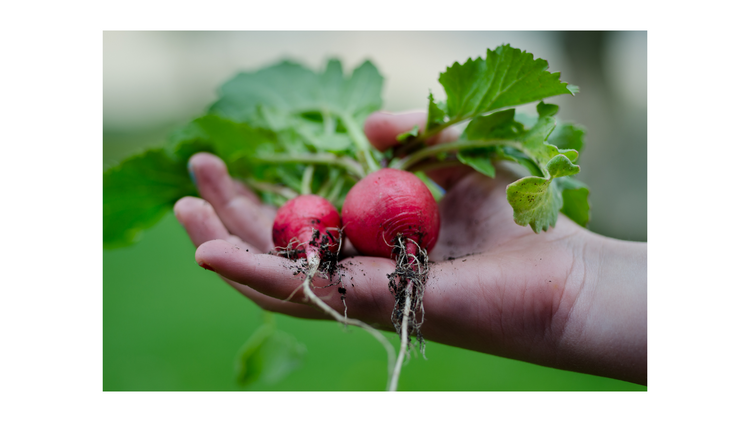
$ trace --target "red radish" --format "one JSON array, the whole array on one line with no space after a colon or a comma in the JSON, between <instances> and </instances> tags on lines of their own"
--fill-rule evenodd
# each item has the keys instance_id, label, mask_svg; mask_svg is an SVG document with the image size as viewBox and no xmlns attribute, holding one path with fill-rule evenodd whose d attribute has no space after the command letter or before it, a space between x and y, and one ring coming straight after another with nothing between
<instances>
[{"instance_id":1,"label":"red radish","mask_svg":"<svg viewBox=\"0 0 750 422\"><path fill-rule=\"evenodd\" d=\"M342 209L342 219L347 237L358 250L367 255L394 258L397 264L394 273L388 275L390 289L394 295L396 303L392 315L392 321L401 338L401 348L388 389L396 389L401 366L410 340L410 334L414 333L423 349L424 342L419 329L422 323L414 318L418 310L424 319L423 298L428 266L427 252L432 249L437 241L440 223L437 205L430 191L421 180L411 173L397 169L385 168L370 174L358 182L348 193Z\"/></svg>"},{"instance_id":2,"label":"red radish","mask_svg":"<svg viewBox=\"0 0 750 422\"><path fill-rule=\"evenodd\" d=\"M310 261L311 254L318 254L321 248L331 254L337 254L339 249L341 220L335 207L328 200L316 195L308 194L299 196L288 201L279 209L273 225L273 242L276 247L287 251L287 256L293 259L305 257Z\"/></svg>"},{"instance_id":3,"label":"red radish","mask_svg":"<svg viewBox=\"0 0 750 422\"><path fill-rule=\"evenodd\" d=\"M369 256L392 257L394 240L400 235L413 241L428 252L432 249L437 241L440 223L437 205L431 193L422 181L411 173L391 168L385 168L371 174L358 182L347 195L342 210L342 216L347 236L358 251Z\"/></svg>"},{"instance_id":4,"label":"red radish","mask_svg":"<svg viewBox=\"0 0 750 422\"><path fill-rule=\"evenodd\" d=\"M346 317L346 303L343 316L315 295L312 289L312 281L319 268L323 269L330 279L334 277L341 244L343 240L341 233L341 220L335 207L327 200L317 195L307 194L292 198L279 209L274 221L272 234L274 243L280 254L292 259L306 258L307 264L305 278L301 286L306 299L312 302L321 310L342 324L361 327L375 337L385 348L388 355L388 370L390 374L394 366L395 354L392 346L382 334L364 322ZM345 298L345 289L340 288L342 302Z\"/></svg>"}]
</instances>

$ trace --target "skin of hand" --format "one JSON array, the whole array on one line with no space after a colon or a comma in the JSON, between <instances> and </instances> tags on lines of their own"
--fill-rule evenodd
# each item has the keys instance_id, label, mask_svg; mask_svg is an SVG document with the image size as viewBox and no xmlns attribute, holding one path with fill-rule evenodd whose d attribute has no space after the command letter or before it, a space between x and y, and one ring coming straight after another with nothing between
<instances>
[{"instance_id":1,"label":"skin of hand","mask_svg":"<svg viewBox=\"0 0 750 422\"><path fill-rule=\"evenodd\" d=\"M612 239L589 232L560 213L556 227L538 234L516 224L504 190L519 177L501 166L494 180L463 166L431 171L429 176L447 190L439 205L441 226L438 243L430 253L431 267L424 295L424 322L420 330L427 340L546 366L609 377L646 385L647 362L646 313L646 244ZM272 250L271 229L276 208L261 203L254 194L228 175L223 161L212 155L200 152L190 159L190 168L202 198L184 197L175 204L174 213L198 248L195 257L200 266L216 272L227 282L264 309L304 318L326 318L321 312L304 302L301 292L284 301L300 284L304 275L293 276L289 260L266 253ZM387 275L396 268L392 260L359 255L347 244L341 279L346 290L347 315L382 329L393 330L390 317L395 302L387 286ZM379 111L368 118L364 132L375 147L383 151L396 143L395 136L425 122L425 113L391 114ZM335 286L315 291L328 304L343 314L343 305ZM445 131L430 142L444 142L455 138L456 132ZM316 279L316 286L328 285L330 280Z\"/></svg>"}]
</instances>

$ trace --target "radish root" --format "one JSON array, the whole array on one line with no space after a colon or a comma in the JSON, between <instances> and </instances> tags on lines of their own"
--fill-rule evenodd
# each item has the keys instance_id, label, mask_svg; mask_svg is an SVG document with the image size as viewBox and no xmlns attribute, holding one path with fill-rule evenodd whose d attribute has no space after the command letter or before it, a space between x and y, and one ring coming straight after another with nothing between
<instances>
[{"instance_id":1,"label":"radish root","mask_svg":"<svg viewBox=\"0 0 750 422\"><path fill-rule=\"evenodd\" d=\"M399 333L401 343L399 353L389 387L389 391L396 391L398 382L403 362L411 345L410 335L414 334L420 346L420 350L425 359L425 341L419 329L424 321L424 309L423 300L425 284L429 268L427 253L413 240L399 235L395 241L395 245L393 251L396 256L396 271L388 275L389 281L389 288L395 297L396 303L391 318L397 333ZM416 316L419 311L421 317L418 322Z\"/></svg>"},{"instance_id":2,"label":"radish root","mask_svg":"<svg viewBox=\"0 0 750 422\"><path fill-rule=\"evenodd\" d=\"M342 242L340 242L337 254L329 253L327 241L334 238L328 233L319 244L318 239L322 238L317 230L313 228L313 236L308 245L304 245L306 260L305 278L301 285L296 288L286 300L289 300L302 288L305 300L312 303L326 314L346 327L350 325L361 328L366 331L382 344L386 351L388 362L388 385L392 385L393 381L396 355L393 346L382 333L366 323L346 316L346 305L343 294L341 298L345 308L343 316L317 296L313 290L314 286L312 282L316 275L333 280L335 274L338 255L340 251ZM300 242L291 243L287 251L282 250L277 251L277 255L286 256L300 250ZM341 283L339 281L331 283L324 287L330 287Z\"/></svg>"}]
</instances>

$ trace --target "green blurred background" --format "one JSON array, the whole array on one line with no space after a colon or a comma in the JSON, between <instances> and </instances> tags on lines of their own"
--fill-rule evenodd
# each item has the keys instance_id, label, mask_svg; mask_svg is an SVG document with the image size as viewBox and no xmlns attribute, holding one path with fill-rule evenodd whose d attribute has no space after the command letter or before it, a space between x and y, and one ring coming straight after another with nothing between
<instances>
[{"instance_id":1,"label":"green blurred background","mask_svg":"<svg viewBox=\"0 0 750 422\"><path fill-rule=\"evenodd\" d=\"M256 69L289 58L319 70L328 57L340 57L347 71L369 58L384 76L384 110L424 109L430 89L439 101L445 95L437 80L438 74L454 62L483 55L486 49L506 43L548 60L551 71L561 71L563 80L581 86L577 97L564 96L549 101L561 106L559 117L588 127L587 144L580 160L580 178L590 186L593 218L589 229L615 238L646 241L646 32L104 32L104 88L104 169L142 148L163 143L171 130L200 115L215 98L218 86L239 71ZM131 390L384 390L386 382L386 356L379 343L357 329L346 330L332 322L299 320L276 315L277 328L292 335L307 348L303 365L278 383L259 382L244 388L234 381L234 361L239 348L262 323L262 310L195 263L193 246L171 213L133 247L104 251L103 281L104 345L103 389L111 391ZM426 361L415 354L404 368L398 389L422 391L449 390L624 390L645 391L645 387L611 379L562 371L428 342Z\"/></svg>"}]
</instances>

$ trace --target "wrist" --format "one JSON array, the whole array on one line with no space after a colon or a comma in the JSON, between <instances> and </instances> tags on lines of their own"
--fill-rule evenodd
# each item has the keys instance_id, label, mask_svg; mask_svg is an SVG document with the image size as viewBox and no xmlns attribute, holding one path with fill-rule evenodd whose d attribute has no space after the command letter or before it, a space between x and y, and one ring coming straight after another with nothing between
<instances>
[{"instance_id":1,"label":"wrist","mask_svg":"<svg viewBox=\"0 0 750 422\"><path fill-rule=\"evenodd\" d=\"M645 385L646 379L647 322L646 317L646 244L611 239L585 231L580 248L584 262L582 274L570 275L578 279L569 281L580 286L560 341L560 366L572 370L624 380Z\"/></svg>"}]
</instances>

